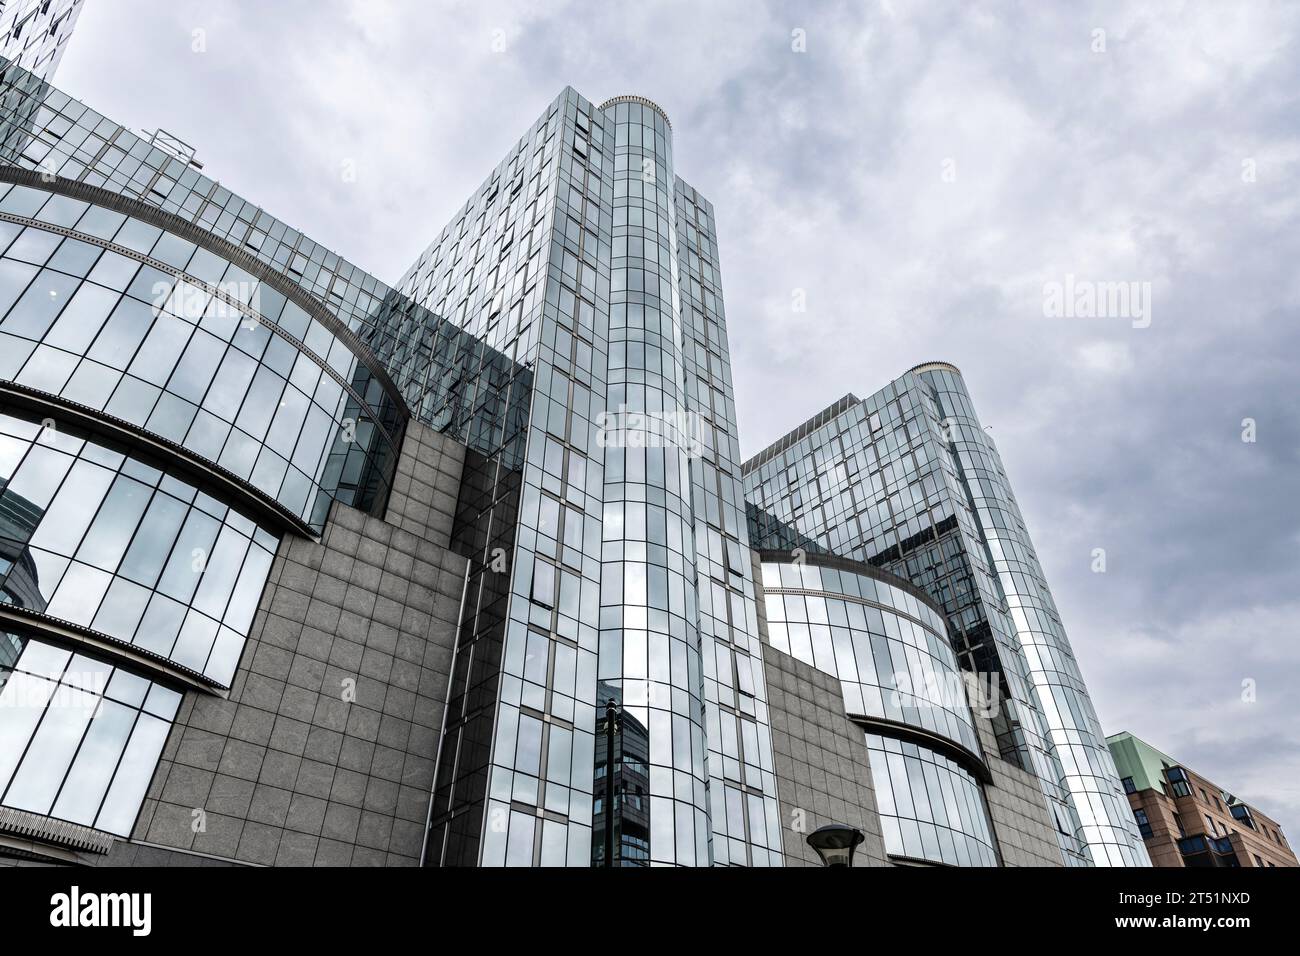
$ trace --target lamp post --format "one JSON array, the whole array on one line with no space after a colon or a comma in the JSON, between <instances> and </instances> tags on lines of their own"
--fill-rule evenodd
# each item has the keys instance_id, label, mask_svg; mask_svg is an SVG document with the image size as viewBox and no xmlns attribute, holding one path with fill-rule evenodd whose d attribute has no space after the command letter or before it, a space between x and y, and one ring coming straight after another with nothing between
<instances>
[{"instance_id":1,"label":"lamp post","mask_svg":"<svg viewBox=\"0 0 1300 956\"><path fill-rule=\"evenodd\" d=\"M864 834L860 830L844 824L830 823L819 828L808 835L806 841L817 853L826 867L851 867L855 848L865 840Z\"/></svg>"}]
</instances>

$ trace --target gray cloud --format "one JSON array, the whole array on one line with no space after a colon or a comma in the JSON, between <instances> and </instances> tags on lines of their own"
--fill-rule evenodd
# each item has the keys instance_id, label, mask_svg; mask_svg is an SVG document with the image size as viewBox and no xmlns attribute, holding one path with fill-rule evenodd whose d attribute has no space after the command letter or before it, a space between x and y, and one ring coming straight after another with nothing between
<instances>
[{"instance_id":1,"label":"gray cloud","mask_svg":"<svg viewBox=\"0 0 1300 956\"><path fill-rule=\"evenodd\" d=\"M794 10L776 2L605 4L592 3L238 2L89 2L62 68L60 84L96 108L139 129L161 125L195 144L210 174L381 277L395 280L560 88L569 83L593 99L635 91L662 103L674 121L677 170L716 203L744 453L750 454L848 390L865 395L920 360L943 357L960 365L1006 462L1105 727L1131 730L1290 824L1300 824L1300 640L1300 509L1295 504L1300 425L1294 367L1300 353L1298 9L1282 4L1018 4L824 3ZM1121 319L1044 318L1043 284L1065 278L1151 281L1155 316L1146 330ZM1095 547L1107 549L1107 574L1088 569ZM1245 417L1258 421L1258 442L1239 440ZM807 53L791 52L791 30L806 30ZM1241 702L1244 679L1258 681L1257 702ZM193 30L206 30L207 53L191 52ZM793 290L805 290L808 312L791 311ZM1093 53L1094 29L1106 30L1106 52ZM339 175L345 160L356 164L356 183ZM1243 162L1254 162L1255 182L1243 182Z\"/></svg>"}]
</instances>

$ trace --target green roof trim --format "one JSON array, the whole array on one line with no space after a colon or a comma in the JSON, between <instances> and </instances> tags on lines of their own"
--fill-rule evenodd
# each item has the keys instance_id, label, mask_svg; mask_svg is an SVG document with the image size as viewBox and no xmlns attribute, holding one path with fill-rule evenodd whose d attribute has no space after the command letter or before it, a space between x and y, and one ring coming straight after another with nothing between
<instances>
[{"instance_id":1,"label":"green roof trim","mask_svg":"<svg viewBox=\"0 0 1300 956\"><path fill-rule=\"evenodd\" d=\"M1153 789L1160 790L1165 768L1179 766L1179 761L1155 748L1128 732L1121 732L1107 738L1107 743L1115 762L1120 778L1131 777L1137 790Z\"/></svg>"}]
</instances>

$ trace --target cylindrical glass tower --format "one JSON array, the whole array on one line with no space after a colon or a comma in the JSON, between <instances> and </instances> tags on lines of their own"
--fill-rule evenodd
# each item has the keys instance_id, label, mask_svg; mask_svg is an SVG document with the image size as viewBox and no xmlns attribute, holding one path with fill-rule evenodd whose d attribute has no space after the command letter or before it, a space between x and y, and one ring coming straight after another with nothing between
<instances>
[{"instance_id":1,"label":"cylindrical glass tower","mask_svg":"<svg viewBox=\"0 0 1300 956\"><path fill-rule=\"evenodd\" d=\"M604 448L604 522L598 676L603 688L619 702L627 721L645 735L648 830L640 840L620 839L616 850L621 864L706 865L709 861L708 796L689 457L693 448L687 413L682 327L677 287L678 272L670 124L661 109L640 97L615 97L601 107L615 122L615 140L608 388L599 441ZM619 825L637 826L629 794L614 808ZM598 802L594 831L598 843L605 806Z\"/></svg>"}]
</instances>

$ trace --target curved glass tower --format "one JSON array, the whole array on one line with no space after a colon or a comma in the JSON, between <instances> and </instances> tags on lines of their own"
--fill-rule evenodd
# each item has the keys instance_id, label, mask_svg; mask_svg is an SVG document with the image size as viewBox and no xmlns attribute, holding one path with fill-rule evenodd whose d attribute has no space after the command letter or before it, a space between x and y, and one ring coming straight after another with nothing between
<instances>
[{"instance_id":1,"label":"curved glass tower","mask_svg":"<svg viewBox=\"0 0 1300 956\"><path fill-rule=\"evenodd\" d=\"M1108 747L1043 572L993 439L980 423L960 372L948 363L930 363L912 370L929 394L967 499L1014 639L1025 662L1025 674L1044 727L1059 787L1066 795L1077 819L1077 837L1096 865L1149 865L1149 858L1135 825Z\"/></svg>"},{"instance_id":2,"label":"curved glass tower","mask_svg":"<svg viewBox=\"0 0 1300 956\"><path fill-rule=\"evenodd\" d=\"M476 539L439 762L426 862L445 865L780 865L782 853L748 546L712 207L673 171L671 125L660 107L641 97L623 95L598 105L567 89L544 113L402 280L401 291L525 367L531 383L514 454L503 459L476 514L495 534ZM622 708L612 798L604 790L608 757L599 725L610 697ZM615 825L614 859L605 860L605 823Z\"/></svg>"},{"instance_id":3,"label":"curved glass tower","mask_svg":"<svg viewBox=\"0 0 1300 956\"><path fill-rule=\"evenodd\" d=\"M686 411L683 332L679 305L671 126L660 108L637 97L617 97L601 105L613 137L612 257L610 275L608 380L598 441L604 452L601 618L598 676L627 714L648 730L649 843L646 861L696 865L708 862L709 829L702 674L697 614L694 526L689 459L694 450Z\"/></svg>"}]
</instances>

